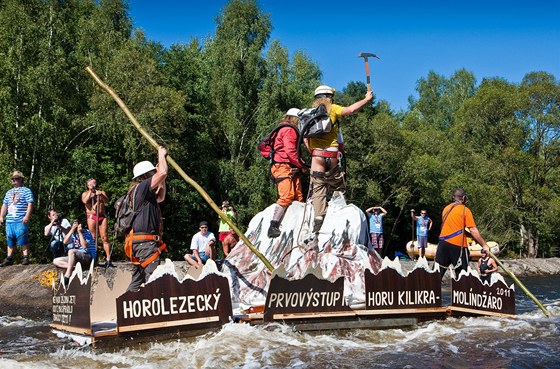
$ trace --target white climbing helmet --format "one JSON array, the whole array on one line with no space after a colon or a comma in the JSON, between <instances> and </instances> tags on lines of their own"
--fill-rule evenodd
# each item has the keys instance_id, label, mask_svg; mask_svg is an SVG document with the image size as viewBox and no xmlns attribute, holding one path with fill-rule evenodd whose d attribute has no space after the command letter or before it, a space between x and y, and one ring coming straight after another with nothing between
<instances>
[{"instance_id":1,"label":"white climbing helmet","mask_svg":"<svg viewBox=\"0 0 560 369\"><path fill-rule=\"evenodd\" d=\"M297 117L300 111L300 109L294 108L290 108L285 115L288 116L295 116Z\"/></svg>"},{"instance_id":2,"label":"white climbing helmet","mask_svg":"<svg viewBox=\"0 0 560 369\"><path fill-rule=\"evenodd\" d=\"M320 85L322 86L317 87L314 92L314 96L316 97L319 95L334 95L335 91L334 89L329 86L325 85Z\"/></svg>"},{"instance_id":3,"label":"white climbing helmet","mask_svg":"<svg viewBox=\"0 0 560 369\"><path fill-rule=\"evenodd\" d=\"M143 161L136 164L133 169L133 175L134 175L133 179L135 179L151 171L156 169L153 164L149 161Z\"/></svg>"}]
</instances>

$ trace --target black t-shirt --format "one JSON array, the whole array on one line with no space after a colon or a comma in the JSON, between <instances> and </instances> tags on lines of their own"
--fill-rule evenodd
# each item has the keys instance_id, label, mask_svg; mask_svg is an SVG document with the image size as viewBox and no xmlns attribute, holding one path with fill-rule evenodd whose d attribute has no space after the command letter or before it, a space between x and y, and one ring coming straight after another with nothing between
<instances>
[{"instance_id":1,"label":"black t-shirt","mask_svg":"<svg viewBox=\"0 0 560 369\"><path fill-rule=\"evenodd\" d=\"M139 211L134 220L133 225L133 229L134 233L159 234L161 215L155 192L156 191L151 189L151 182L152 178L148 178L138 184L135 190L135 194L134 205L135 211Z\"/></svg>"}]
</instances>

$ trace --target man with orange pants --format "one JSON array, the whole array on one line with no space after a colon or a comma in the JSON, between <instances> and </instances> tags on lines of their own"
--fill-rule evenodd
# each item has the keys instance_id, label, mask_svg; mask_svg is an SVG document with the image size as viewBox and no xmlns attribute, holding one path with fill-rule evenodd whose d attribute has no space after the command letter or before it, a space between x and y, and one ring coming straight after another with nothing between
<instances>
[{"instance_id":1,"label":"man with orange pants","mask_svg":"<svg viewBox=\"0 0 560 369\"><path fill-rule=\"evenodd\" d=\"M298 154L298 145L299 132L297 126L299 109L291 108L284 116L283 121L278 125L286 125L279 129L272 146L273 154L271 168L271 175L277 186L279 197L276 203L272 219L268 231L268 238L274 238L280 236L281 232L279 228L282 218L286 210L294 200L302 202L303 198L300 176L301 172L306 170Z\"/></svg>"}]
</instances>

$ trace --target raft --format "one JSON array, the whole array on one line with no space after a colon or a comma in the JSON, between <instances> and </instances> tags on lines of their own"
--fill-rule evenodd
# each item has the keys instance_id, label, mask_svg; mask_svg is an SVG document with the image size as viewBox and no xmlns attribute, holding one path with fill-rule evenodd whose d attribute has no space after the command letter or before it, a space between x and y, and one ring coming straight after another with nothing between
<instances>
[{"instance_id":1,"label":"raft","mask_svg":"<svg viewBox=\"0 0 560 369\"><path fill-rule=\"evenodd\" d=\"M91 268L86 274L78 263L68 286L53 285L53 329L75 337L79 336L93 347L129 346L143 341L166 340L201 334L232 322L247 323L254 325L275 323L288 325L299 331L312 331L409 327L425 321L445 319L450 316L473 315L511 316L515 314L515 295L513 286L507 286L499 273L493 273L491 284L483 284L474 269L455 277L452 270L452 301L444 303L440 274L422 257L410 272L404 272L399 259L382 259L376 251L368 248L367 220L361 210L352 204L347 204L342 196L332 197L319 236L306 243L313 224L312 206L296 201L288 208L281 224L281 236L272 239L267 236L267 229L274 212L274 205L266 208L251 220L245 235L274 266L272 273L240 239L219 270L211 259L201 268L197 269L166 259L154 272L148 281L136 292L126 291L131 279L130 270Z\"/></svg>"}]
</instances>

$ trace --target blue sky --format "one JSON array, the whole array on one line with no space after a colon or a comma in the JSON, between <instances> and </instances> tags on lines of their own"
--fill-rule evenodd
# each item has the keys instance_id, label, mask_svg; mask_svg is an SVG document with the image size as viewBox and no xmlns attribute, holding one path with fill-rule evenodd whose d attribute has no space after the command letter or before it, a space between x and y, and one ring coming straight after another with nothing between
<instances>
[{"instance_id":1,"label":"blue sky","mask_svg":"<svg viewBox=\"0 0 560 369\"><path fill-rule=\"evenodd\" d=\"M323 71L323 83L340 90L350 81L365 81L365 69L363 59L357 57L360 52L378 53L382 60L370 59L372 85L376 98L388 101L394 109L407 109L409 95L415 95L416 82L432 70L447 77L462 67L473 73L479 82L485 77L499 77L518 84L525 74L532 71L546 71L560 79L560 1L456 1L439 2L435 1L336 1L326 0L314 2L283 0L259 0L259 7L270 16L273 28L270 40L277 39L292 55L296 51L304 51ZM203 38L214 34L216 26L215 19L226 4L227 0L187 1L158 0L129 0L129 8L134 26L143 30L149 40L161 42L165 47L175 43L186 43L192 38Z\"/></svg>"}]
</instances>

